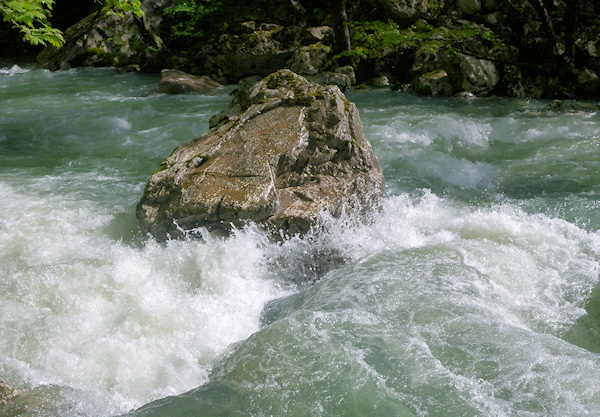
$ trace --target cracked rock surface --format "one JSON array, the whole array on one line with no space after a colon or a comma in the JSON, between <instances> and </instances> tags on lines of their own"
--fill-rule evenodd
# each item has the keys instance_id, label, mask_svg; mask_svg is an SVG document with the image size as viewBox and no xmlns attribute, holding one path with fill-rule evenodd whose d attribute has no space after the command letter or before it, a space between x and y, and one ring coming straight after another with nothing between
<instances>
[{"instance_id":1,"label":"cracked rock surface","mask_svg":"<svg viewBox=\"0 0 600 417\"><path fill-rule=\"evenodd\" d=\"M201 136L175 149L149 180L137 209L137 215L143 230L149 232L160 240L181 235L181 231L202 226L212 229L228 229L233 225L239 227L251 221L288 234L302 233L309 229L322 210L336 216L344 211L366 210L383 194L384 178L380 164L364 134L357 107L345 98L338 87L316 85L289 70L281 70L256 83L238 90L230 106L211 119L211 129Z\"/></svg>"}]
</instances>

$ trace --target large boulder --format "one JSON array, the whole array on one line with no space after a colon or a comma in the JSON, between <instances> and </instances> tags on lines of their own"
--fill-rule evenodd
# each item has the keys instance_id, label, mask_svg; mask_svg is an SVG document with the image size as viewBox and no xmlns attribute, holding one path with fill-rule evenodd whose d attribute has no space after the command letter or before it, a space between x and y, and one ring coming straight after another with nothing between
<instances>
[{"instance_id":1,"label":"large boulder","mask_svg":"<svg viewBox=\"0 0 600 417\"><path fill-rule=\"evenodd\" d=\"M161 77L155 91L156 93L171 94L182 94L194 92L203 94L210 93L224 86L206 76L201 76L190 74L174 69L163 69L161 72Z\"/></svg>"},{"instance_id":2,"label":"large boulder","mask_svg":"<svg viewBox=\"0 0 600 417\"><path fill-rule=\"evenodd\" d=\"M319 42L308 46L303 46L297 49L292 57L287 63L286 67L296 73L302 75L314 75L321 71L325 66L331 52L331 48Z\"/></svg>"},{"instance_id":3,"label":"large boulder","mask_svg":"<svg viewBox=\"0 0 600 417\"><path fill-rule=\"evenodd\" d=\"M451 95L462 92L466 92L481 95L488 94L497 84L500 79L493 61L457 52L448 48L442 48L435 50L423 47L416 52L412 70L412 89L419 93L430 95Z\"/></svg>"},{"instance_id":4,"label":"large boulder","mask_svg":"<svg viewBox=\"0 0 600 417\"><path fill-rule=\"evenodd\" d=\"M490 92L500 79L494 63L489 60L458 53L456 59L458 66L457 87L471 93L482 94Z\"/></svg>"},{"instance_id":5,"label":"large boulder","mask_svg":"<svg viewBox=\"0 0 600 417\"><path fill-rule=\"evenodd\" d=\"M200 137L177 148L160 166L159 171L150 178L137 209L137 215L143 230L149 232L159 239L181 235L181 230L204 226L210 229L225 229L252 221L289 234L306 232L323 210L335 216L347 211L367 209L383 193L384 179L380 165L364 135L356 106L346 99L337 86L323 86L310 82L289 70L280 70L251 85L238 89L230 106L211 119L211 129Z\"/></svg>"},{"instance_id":6,"label":"large boulder","mask_svg":"<svg viewBox=\"0 0 600 417\"><path fill-rule=\"evenodd\" d=\"M138 70L147 68L152 69L156 65L155 58L155 50L161 46L161 40L154 32L148 20L138 18L130 13L108 15L96 11L69 28L64 32L65 44L59 48L48 46L37 57L38 67L53 70L62 70L82 66L100 66L131 67ZM159 7L155 4L160 2L143 1L142 5L150 4ZM157 27L156 17L151 17L151 23Z\"/></svg>"},{"instance_id":7,"label":"large boulder","mask_svg":"<svg viewBox=\"0 0 600 417\"><path fill-rule=\"evenodd\" d=\"M278 69L286 67L289 60L293 58L294 54L293 44L289 30L282 26L275 24L250 21L241 24L230 32L222 34L214 44L207 65L208 72L232 82L254 75L265 76Z\"/></svg>"}]
</instances>

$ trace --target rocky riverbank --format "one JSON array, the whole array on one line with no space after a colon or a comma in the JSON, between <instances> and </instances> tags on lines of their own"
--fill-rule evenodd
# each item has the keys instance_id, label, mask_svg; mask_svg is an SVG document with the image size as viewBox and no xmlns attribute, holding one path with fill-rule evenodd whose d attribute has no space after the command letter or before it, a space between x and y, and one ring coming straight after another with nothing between
<instances>
[{"instance_id":1,"label":"rocky riverbank","mask_svg":"<svg viewBox=\"0 0 600 417\"><path fill-rule=\"evenodd\" d=\"M354 85L396 88L429 95L495 95L566 98L597 97L600 93L600 40L597 36L600 25L600 6L592 0L557 1L527 0L440 0L425 2L402 0L367 0L323 3L310 0L261 0L250 3L239 0L193 0L185 2L164 0L144 0L145 17L142 21L129 16L121 17L92 15L67 30L67 44L59 51L46 50L39 58L40 67L53 69L84 65L124 67L132 70L157 71L163 68L172 68L210 77L221 83L238 83L248 77L264 76L284 67L307 77L320 77L324 83L348 83L344 77L332 76L339 67L351 66L354 70Z\"/></svg>"}]
</instances>

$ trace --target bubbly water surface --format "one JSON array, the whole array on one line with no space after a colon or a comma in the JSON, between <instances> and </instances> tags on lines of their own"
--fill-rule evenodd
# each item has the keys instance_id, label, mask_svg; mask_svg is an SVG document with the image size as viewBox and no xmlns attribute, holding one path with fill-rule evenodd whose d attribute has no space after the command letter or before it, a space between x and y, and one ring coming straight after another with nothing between
<instances>
[{"instance_id":1,"label":"bubbly water surface","mask_svg":"<svg viewBox=\"0 0 600 417\"><path fill-rule=\"evenodd\" d=\"M383 165L388 189L379 209L367 219L323 217L321 226L304 237L275 242L253 225L225 237L204 233L202 238L158 243L138 231L134 211L147 179L174 147L208 130L208 119L230 102L227 89L211 96L168 96L151 94L158 78L101 69L48 72L1 64L0 77L0 377L23 391L20 397L0 409L0 416L187 416L194 415L261 416L273 415L348 416L600 416L600 114L596 103L567 103L564 110L552 110L547 102L491 98L472 101L424 98L391 91L357 91L347 95L358 104L366 133Z\"/></svg>"}]
</instances>

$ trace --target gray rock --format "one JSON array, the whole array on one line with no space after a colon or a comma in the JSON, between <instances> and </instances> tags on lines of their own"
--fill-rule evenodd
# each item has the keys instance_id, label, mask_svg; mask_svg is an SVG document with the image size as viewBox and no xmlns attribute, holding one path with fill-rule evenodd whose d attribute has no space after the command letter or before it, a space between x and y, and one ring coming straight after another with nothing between
<instances>
[{"instance_id":1,"label":"gray rock","mask_svg":"<svg viewBox=\"0 0 600 417\"><path fill-rule=\"evenodd\" d=\"M253 22L244 22L242 28L247 32L242 34L232 33L223 33L213 47L210 61L215 68L209 68L209 73L217 73L221 76L231 81L237 81L243 78L255 75L265 76L269 74L275 69L284 68L294 54L294 49L289 41L286 29L282 26L271 24L257 24ZM254 23L255 30L251 31L250 23Z\"/></svg>"},{"instance_id":2,"label":"gray rock","mask_svg":"<svg viewBox=\"0 0 600 417\"><path fill-rule=\"evenodd\" d=\"M322 70L331 52L331 48L321 43L317 43L312 45L300 47L295 53L292 59L288 62L287 67L294 72L303 75L313 75Z\"/></svg>"},{"instance_id":3,"label":"gray rock","mask_svg":"<svg viewBox=\"0 0 600 417\"><path fill-rule=\"evenodd\" d=\"M596 94L600 88L600 77L593 71L587 68L583 68L585 69L580 70L578 76L578 82L584 93L589 94Z\"/></svg>"},{"instance_id":4,"label":"gray rock","mask_svg":"<svg viewBox=\"0 0 600 417\"><path fill-rule=\"evenodd\" d=\"M144 19L139 19L127 12L124 16L114 15L105 15L97 12L88 16L79 22L64 31L65 43L61 48L47 47L37 56L38 67L53 70L64 70L72 67L87 66L100 66L135 67L144 68L153 65L153 58L150 47L155 48L160 47L162 43L160 39L152 30L150 23ZM159 4L151 4L146 0L142 2L142 6L150 10L150 6L159 8ZM153 17L152 24L156 25L160 23ZM147 8L146 3L150 4Z\"/></svg>"},{"instance_id":5,"label":"gray rock","mask_svg":"<svg viewBox=\"0 0 600 417\"><path fill-rule=\"evenodd\" d=\"M454 96L456 97L464 100L469 101L477 99L477 96L470 92L464 91L462 92L458 93Z\"/></svg>"},{"instance_id":6,"label":"gray rock","mask_svg":"<svg viewBox=\"0 0 600 417\"><path fill-rule=\"evenodd\" d=\"M180 235L181 231L202 226L212 229L228 229L230 225L241 226L248 221L256 222L276 231L292 234L305 232L313 225L322 210L338 216L345 210L366 210L382 195L384 184L383 172L369 142L365 139L357 108L334 86L319 86L288 70L281 70L256 83L238 90L230 106L210 121L212 128L202 136L177 148L161 165L158 172L150 178L136 211L142 228L159 239Z\"/></svg>"},{"instance_id":7,"label":"gray rock","mask_svg":"<svg viewBox=\"0 0 600 417\"><path fill-rule=\"evenodd\" d=\"M495 65L491 60L479 58L442 48L434 51L423 47L417 51L412 69L413 77L413 84L412 89L422 94L435 95L453 95L458 92L464 91L480 95L489 93L498 82L499 78Z\"/></svg>"},{"instance_id":8,"label":"gray rock","mask_svg":"<svg viewBox=\"0 0 600 417\"><path fill-rule=\"evenodd\" d=\"M347 74L342 73L338 72L320 72L313 75L306 75L307 80L324 86L331 85L337 86L341 91L345 91L349 89L352 84L351 77Z\"/></svg>"},{"instance_id":9,"label":"gray rock","mask_svg":"<svg viewBox=\"0 0 600 417\"><path fill-rule=\"evenodd\" d=\"M161 77L155 92L157 93L172 94L181 94L193 92L202 93L204 94L213 92L222 87L222 85L206 76L199 76L186 73L178 70L170 69L163 69L161 72Z\"/></svg>"},{"instance_id":10,"label":"gray rock","mask_svg":"<svg viewBox=\"0 0 600 417\"><path fill-rule=\"evenodd\" d=\"M163 13L164 9L172 4L172 0L144 0L141 2L141 6L144 12L144 18L147 24L154 33L160 35L160 28L163 18Z\"/></svg>"},{"instance_id":11,"label":"gray rock","mask_svg":"<svg viewBox=\"0 0 600 417\"><path fill-rule=\"evenodd\" d=\"M478 94L487 93L498 83L499 77L495 66L493 62L489 60L477 58L459 53L457 57L459 72L459 80L456 87L465 91Z\"/></svg>"},{"instance_id":12,"label":"gray rock","mask_svg":"<svg viewBox=\"0 0 600 417\"><path fill-rule=\"evenodd\" d=\"M436 0L435 2L418 0L368 0L366 3L370 4L370 6L382 10L387 17L405 24L412 24L416 19L429 16L435 11L436 7L431 7L435 5L440 5L439 9L443 8L444 0ZM364 10L368 10L366 4Z\"/></svg>"},{"instance_id":13,"label":"gray rock","mask_svg":"<svg viewBox=\"0 0 600 417\"><path fill-rule=\"evenodd\" d=\"M391 85L389 78L385 75L381 75L379 76L374 78L370 80L368 84L376 88L389 88Z\"/></svg>"},{"instance_id":14,"label":"gray rock","mask_svg":"<svg viewBox=\"0 0 600 417\"><path fill-rule=\"evenodd\" d=\"M319 26L317 27L309 27L305 29L303 33L303 37L306 42L310 44L318 42L332 43L334 36L334 31L332 27L328 26Z\"/></svg>"},{"instance_id":15,"label":"gray rock","mask_svg":"<svg viewBox=\"0 0 600 417\"><path fill-rule=\"evenodd\" d=\"M356 78L355 71L353 67L349 65L347 65L335 69L334 72L347 75L349 77L351 84L352 85L356 84Z\"/></svg>"},{"instance_id":16,"label":"gray rock","mask_svg":"<svg viewBox=\"0 0 600 417\"><path fill-rule=\"evenodd\" d=\"M420 94L435 96L441 95L446 96L452 95L454 90L447 72L443 69L439 69L421 75L414 80L411 89Z\"/></svg>"}]
</instances>

